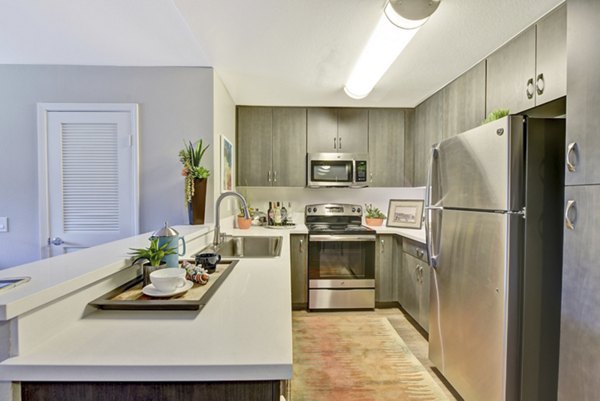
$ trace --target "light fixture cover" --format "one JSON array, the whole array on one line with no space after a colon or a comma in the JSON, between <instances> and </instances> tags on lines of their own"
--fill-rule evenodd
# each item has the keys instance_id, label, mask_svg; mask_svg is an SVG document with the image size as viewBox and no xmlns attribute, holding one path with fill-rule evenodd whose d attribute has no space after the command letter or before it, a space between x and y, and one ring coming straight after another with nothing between
<instances>
[{"instance_id":1,"label":"light fixture cover","mask_svg":"<svg viewBox=\"0 0 600 401\"><path fill-rule=\"evenodd\" d=\"M344 90L347 95L355 99L361 99L367 96L414 36L419 29L438 6L440 0L389 0L385 7L384 11L354 67L349 78L346 83Z\"/></svg>"}]
</instances>

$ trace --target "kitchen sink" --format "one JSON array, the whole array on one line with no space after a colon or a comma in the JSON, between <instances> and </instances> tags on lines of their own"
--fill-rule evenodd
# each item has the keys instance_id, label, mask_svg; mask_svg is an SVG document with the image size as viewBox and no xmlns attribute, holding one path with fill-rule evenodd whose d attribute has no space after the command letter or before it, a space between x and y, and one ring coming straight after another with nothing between
<instances>
[{"instance_id":1,"label":"kitchen sink","mask_svg":"<svg viewBox=\"0 0 600 401\"><path fill-rule=\"evenodd\" d=\"M280 256L282 244L282 236L233 236L225 235L222 243L217 246L210 245L199 252L200 253L212 252L220 254L224 258L267 258Z\"/></svg>"}]
</instances>

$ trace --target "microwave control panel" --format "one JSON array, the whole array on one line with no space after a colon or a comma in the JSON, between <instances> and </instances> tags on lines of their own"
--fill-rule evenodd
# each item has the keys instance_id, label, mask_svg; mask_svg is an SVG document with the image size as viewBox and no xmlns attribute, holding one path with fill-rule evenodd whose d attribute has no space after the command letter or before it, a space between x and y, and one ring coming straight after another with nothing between
<instances>
[{"instance_id":1,"label":"microwave control panel","mask_svg":"<svg viewBox=\"0 0 600 401\"><path fill-rule=\"evenodd\" d=\"M356 160L355 163L355 170L356 168L355 177L355 181L358 182L367 182L367 161L365 160Z\"/></svg>"}]
</instances>

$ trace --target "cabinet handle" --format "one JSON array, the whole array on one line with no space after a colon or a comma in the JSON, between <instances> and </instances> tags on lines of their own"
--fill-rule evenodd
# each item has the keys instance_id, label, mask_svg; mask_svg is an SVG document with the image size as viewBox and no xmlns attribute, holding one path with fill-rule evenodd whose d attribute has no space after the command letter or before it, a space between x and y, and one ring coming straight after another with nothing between
<instances>
[{"instance_id":1,"label":"cabinet handle","mask_svg":"<svg viewBox=\"0 0 600 401\"><path fill-rule=\"evenodd\" d=\"M340 138L342 137L338 138L338 149L342 149L342 138Z\"/></svg>"},{"instance_id":2,"label":"cabinet handle","mask_svg":"<svg viewBox=\"0 0 600 401\"><path fill-rule=\"evenodd\" d=\"M533 78L529 78L527 82L526 90L527 98L531 100L534 94L534 82Z\"/></svg>"},{"instance_id":3,"label":"cabinet handle","mask_svg":"<svg viewBox=\"0 0 600 401\"><path fill-rule=\"evenodd\" d=\"M277 182L277 171L274 171L273 174L273 182Z\"/></svg>"},{"instance_id":4,"label":"cabinet handle","mask_svg":"<svg viewBox=\"0 0 600 401\"><path fill-rule=\"evenodd\" d=\"M418 248L416 248L416 254L420 259L424 254L423 250L422 250Z\"/></svg>"},{"instance_id":5,"label":"cabinet handle","mask_svg":"<svg viewBox=\"0 0 600 401\"><path fill-rule=\"evenodd\" d=\"M575 156L577 156L578 150L578 146L576 142L570 142L567 148L566 162L567 168L569 172L575 172L577 163L575 159L573 162L570 155L575 154Z\"/></svg>"},{"instance_id":6,"label":"cabinet handle","mask_svg":"<svg viewBox=\"0 0 600 401\"><path fill-rule=\"evenodd\" d=\"M380 248L380 253L384 253L385 249L385 241L384 239L380 239L381 249Z\"/></svg>"},{"instance_id":7,"label":"cabinet handle","mask_svg":"<svg viewBox=\"0 0 600 401\"><path fill-rule=\"evenodd\" d=\"M272 182L272 178L271 177L272 173L269 169L268 174L268 182Z\"/></svg>"},{"instance_id":8,"label":"cabinet handle","mask_svg":"<svg viewBox=\"0 0 600 401\"><path fill-rule=\"evenodd\" d=\"M541 73L537 75L536 80L536 91L537 95L542 95L544 91L545 85L545 83L543 73Z\"/></svg>"},{"instance_id":9,"label":"cabinet handle","mask_svg":"<svg viewBox=\"0 0 600 401\"><path fill-rule=\"evenodd\" d=\"M304 252L304 241L305 240L301 239L299 241L299 252L302 253Z\"/></svg>"},{"instance_id":10,"label":"cabinet handle","mask_svg":"<svg viewBox=\"0 0 600 401\"><path fill-rule=\"evenodd\" d=\"M336 148L337 150L337 138L334 138L333 141L334 141L334 145L333 145L335 150Z\"/></svg>"},{"instance_id":11,"label":"cabinet handle","mask_svg":"<svg viewBox=\"0 0 600 401\"><path fill-rule=\"evenodd\" d=\"M573 230L575 229L575 224L577 216L576 204L575 200L568 200L566 205L565 214L565 224L568 229ZM570 212L573 211L573 213Z\"/></svg>"},{"instance_id":12,"label":"cabinet handle","mask_svg":"<svg viewBox=\"0 0 600 401\"><path fill-rule=\"evenodd\" d=\"M369 173L370 179L371 184L373 181L373 173L371 171L370 175Z\"/></svg>"},{"instance_id":13,"label":"cabinet handle","mask_svg":"<svg viewBox=\"0 0 600 401\"><path fill-rule=\"evenodd\" d=\"M421 265L417 264L415 268L417 282L421 282L420 274L421 272Z\"/></svg>"}]
</instances>

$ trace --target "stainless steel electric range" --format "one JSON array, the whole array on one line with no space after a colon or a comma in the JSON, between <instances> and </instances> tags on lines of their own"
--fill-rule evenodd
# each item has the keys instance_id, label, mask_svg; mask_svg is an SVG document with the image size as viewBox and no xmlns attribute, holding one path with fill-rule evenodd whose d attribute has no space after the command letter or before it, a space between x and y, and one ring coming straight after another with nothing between
<instances>
[{"instance_id":1,"label":"stainless steel electric range","mask_svg":"<svg viewBox=\"0 0 600 401\"><path fill-rule=\"evenodd\" d=\"M309 289L309 309L372 309L375 305L375 254L376 232L362 225L362 209L361 205L343 204L316 204L305 206L305 222L309 231L308 261Z\"/></svg>"}]
</instances>

